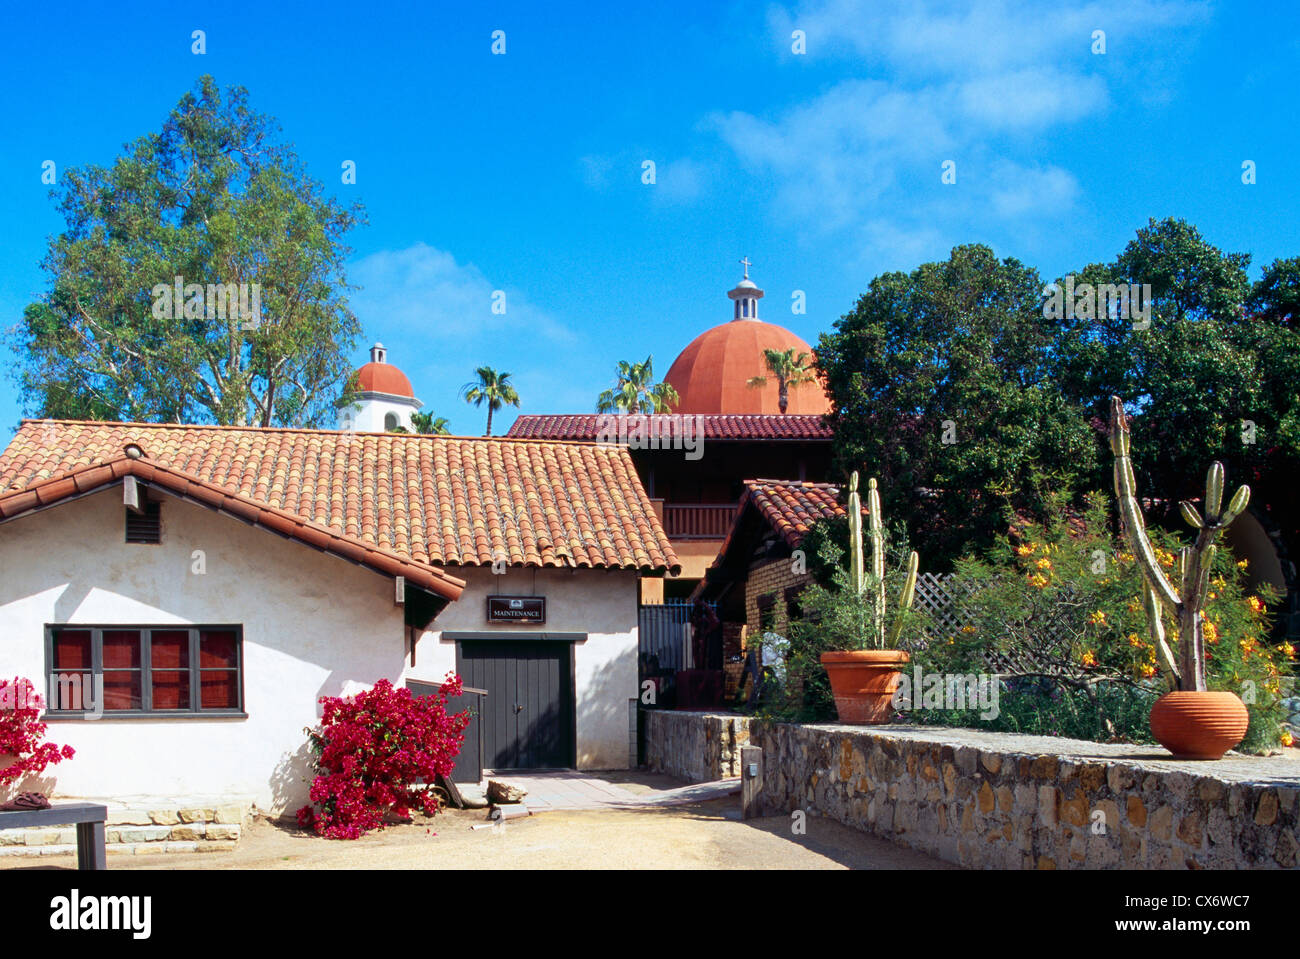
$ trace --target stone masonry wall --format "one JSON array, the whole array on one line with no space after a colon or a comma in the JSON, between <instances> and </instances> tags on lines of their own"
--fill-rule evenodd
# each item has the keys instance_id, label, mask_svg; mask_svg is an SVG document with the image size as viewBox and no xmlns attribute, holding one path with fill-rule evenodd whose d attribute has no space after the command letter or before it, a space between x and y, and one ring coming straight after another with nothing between
<instances>
[{"instance_id":1,"label":"stone masonry wall","mask_svg":"<svg viewBox=\"0 0 1300 959\"><path fill-rule=\"evenodd\" d=\"M971 868L1297 868L1300 864L1300 762L1276 758L1230 757L1214 762L1176 761L1153 746L1134 746L943 728L771 724L730 716L738 743L744 736L763 749L763 807L772 814L802 809ZM721 724L721 716L679 713L666 746L695 743L699 734L680 727L693 723L700 730ZM664 770L682 765L659 749Z\"/></svg>"},{"instance_id":2,"label":"stone masonry wall","mask_svg":"<svg viewBox=\"0 0 1300 959\"><path fill-rule=\"evenodd\" d=\"M691 782L709 782L740 776L740 747L749 743L750 724L747 717L724 714L661 710L646 710L643 715L646 726L646 765L651 771L660 772Z\"/></svg>"},{"instance_id":3,"label":"stone masonry wall","mask_svg":"<svg viewBox=\"0 0 1300 959\"><path fill-rule=\"evenodd\" d=\"M106 850L110 855L125 854L141 855L184 852L218 852L232 850L255 812L251 802L200 803L193 800L182 803L154 800L133 802L104 802L109 807L105 831ZM46 856L76 852L76 826L52 826L37 828L0 830L0 856Z\"/></svg>"}]
</instances>

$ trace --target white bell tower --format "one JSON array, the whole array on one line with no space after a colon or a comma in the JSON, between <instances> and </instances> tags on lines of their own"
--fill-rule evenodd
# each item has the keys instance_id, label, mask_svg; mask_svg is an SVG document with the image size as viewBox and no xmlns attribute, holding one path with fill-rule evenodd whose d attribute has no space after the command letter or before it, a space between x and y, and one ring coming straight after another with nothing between
<instances>
[{"instance_id":1,"label":"white bell tower","mask_svg":"<svg viewBox=\"0 0 1300 959\"><path fill-rule=\"evenodd\" d=\"M387 362L387 349L380 343L376 343L370 350L370 361L357 371L357 396L355 401L339 410L338 428L345 431L366 432L388 432L399 426L413 431L411 416L424 405L415 397L409 380L401 370Z\"/></svg>"}]
</instances>

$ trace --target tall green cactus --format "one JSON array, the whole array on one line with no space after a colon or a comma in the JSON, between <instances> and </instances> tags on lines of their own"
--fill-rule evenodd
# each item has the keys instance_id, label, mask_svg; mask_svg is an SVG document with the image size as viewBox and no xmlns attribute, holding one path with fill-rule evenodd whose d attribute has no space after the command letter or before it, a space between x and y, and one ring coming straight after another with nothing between
<instances>
[{"instance_id":1,"label":"tall green cactus","mask_svg":"<svg viewBox=\"0 0 1300 959\"><path fill-rule=\"evenodd\" d=\"M1134 474L1130 457L1130 435L1122 401L1113 395L1110 401L1110 444L1114 459L1114 482L1124 531L1143 572L1146 585L1144 599L1153 639L1165 674L1175 690L1206 691L1204 640L1202 614L1219 536L1248 506L1251 489L1243 484L1233 496L1226 510L1222 508L1224 469L1222 463L1213 461L1207 474L1204 519L1190 501L1180 502L1180 511L1185 521L1199 532L1193 546L1182 548L1179 558L1180 585L1177 591L1162 571L1145 530L1143 516L1136 497ZM1166 642L1162 620L1162 606L1167 608L1178 618L1179 646L1177 659Z\"/></svg>"},{"instance_id":2,"label":"tall green cactus","mask_svg":"<svg viewBox=\"0 0 1300 959\"><path fill-rule=\"evenodd\" d=\"M919 560L916 551L909 554L907 574L899 604L900 610L887 634L885 625L886 609L884 551L884 535L879 494L876 479L869 479L868 501L869 534L872 546L872 572L874 595L873 633L875 649L896 648L903 624L902 613L911 608L914 598ZM862 514L858 472L854 471L850 476L848 499L850 542L850 579L856 591L860 594L866 589L866 583L863 556Z\"/></svg>"}]
</instances>

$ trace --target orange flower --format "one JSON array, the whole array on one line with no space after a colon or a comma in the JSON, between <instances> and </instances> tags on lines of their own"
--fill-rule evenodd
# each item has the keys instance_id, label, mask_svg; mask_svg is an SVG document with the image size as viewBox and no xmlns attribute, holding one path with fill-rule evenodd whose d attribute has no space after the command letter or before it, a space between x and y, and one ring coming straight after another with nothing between
<instances>
[{"instance_id":1,"label":"orange flower","mask_svg":"<svg viewBox=\"0 0 1300 959\"><path fill-rule=\"evenodd\" d=\"M1140 637L1135 633L1130 633L1127 638L1130 646L1136 648L1142 647L1144 644Z\"/></svg>"},{"instance_id":2,"label":"orange flower","mask_svg":"<svg viewBox=\"0 0 1300 959\"><path fill-rule=\"evenodd\" d=\"M1283 729L1280 739L1281 743L1284 747L1290 747L1294 745L1294 738L1288 729Z\"/></svg>"},{"instance_id":3,"label":"orange flower","mask_svg":"<svg viewBox=\"0 0 1300 959\"><path fill-rule=\"evenodd\" d=\"M1251 596L1246 599L1247 604L1254 613L1259 614L1264 611L1264 605L1257 596Z\"/></svg>"},{"instance_id":4,"label":"orange flower","mask_svg":"<svg viewBox=\"0 0 1300 959\"><path fill-rule=\"evenodd\" d=\"M1085 651L1081 659L1082 665L1090 668L1096 666L1098 662L1094 653L1090 650Z\"/></svg>"},{"instance_id":5,"label":"orange flower","mask_svg":"<svg viewBox=\"0 0 1300 959\"><path fill-rule=\"evenodd\" d=\"M1091 613L1089 619L1092 624L1099 625L1105 625L1105 612L1098 610Z\"/></svg>"},{"instance_id":6,"label":"orange flower","mask_svg":"<svg viewBox=\"0 0 1300 959\"><path fill-rule=\"evenodd\" d=\"M1139 673L1142 678L1150 678L1155 675L1156 669L1153 665L1145 664L1138 668Z\"/></svg>"}]
</instances>

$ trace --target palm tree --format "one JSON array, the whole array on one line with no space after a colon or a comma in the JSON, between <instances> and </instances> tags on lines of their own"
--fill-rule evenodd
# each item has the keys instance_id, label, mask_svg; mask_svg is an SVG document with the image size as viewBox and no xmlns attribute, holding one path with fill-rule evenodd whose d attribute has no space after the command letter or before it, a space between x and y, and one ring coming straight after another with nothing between
<instances>
[{"instance_id":1,"label":"palm tree","mask_svg":"<svg viewBox=\"0 0 1300 959\"><path fill-rule=\"evenodd\" d=\"M776 377L779 390L779 408L781 414L785 414L788 407L790 388L816 381L816 374L810 364L810 355L806 352L800 352L796 358L794 348L783 351L768 348L764 350L764 360L769 373ZM747 381L748 387L755 388L764 386L767 381L767 376L754 376Z\"/></svg>"},{"instance_id":2,"label":"palm tree","mask_svg":"<svg viewBox=\"0 0 1300 959\"><path fill-rule=\"evenodd\" d=\"M668 412L679 399L676 389L666 382L654 383L652 354L642 363L619 362L616 385L600 394L597 404L597 413L621 412L640 413L657 413Z\"/></svg>"},{"instance_id":3,"label":"palm tree","mask_svg":"<svg viewBox=\"0 0 1300 959\"><path fill-rule=\"evenodd\" d=\"M396 427L389 431L397 433L412 433L420 435L450 435L449 420L444 417L436 417L432 411L426 412L420 411L412 414L412 429L408 430L401 426Z\"/></svg>"},{"instance_id":4,"label":"palm tree","mask_svg":"<svg viewBox=\"0 0 1300 959\"><path fill-rule=\"evenodd\" d=\"M505 405L520 406L520 399L514 387L509 381L511 373L507 372L499 373L490 367L483 366L476 369L478 381L465 384L461 389L461 394L467 403L477 406L487 404L488 412L485 436L491 436L493 414Z\"/></svg>"}]
</instances>

